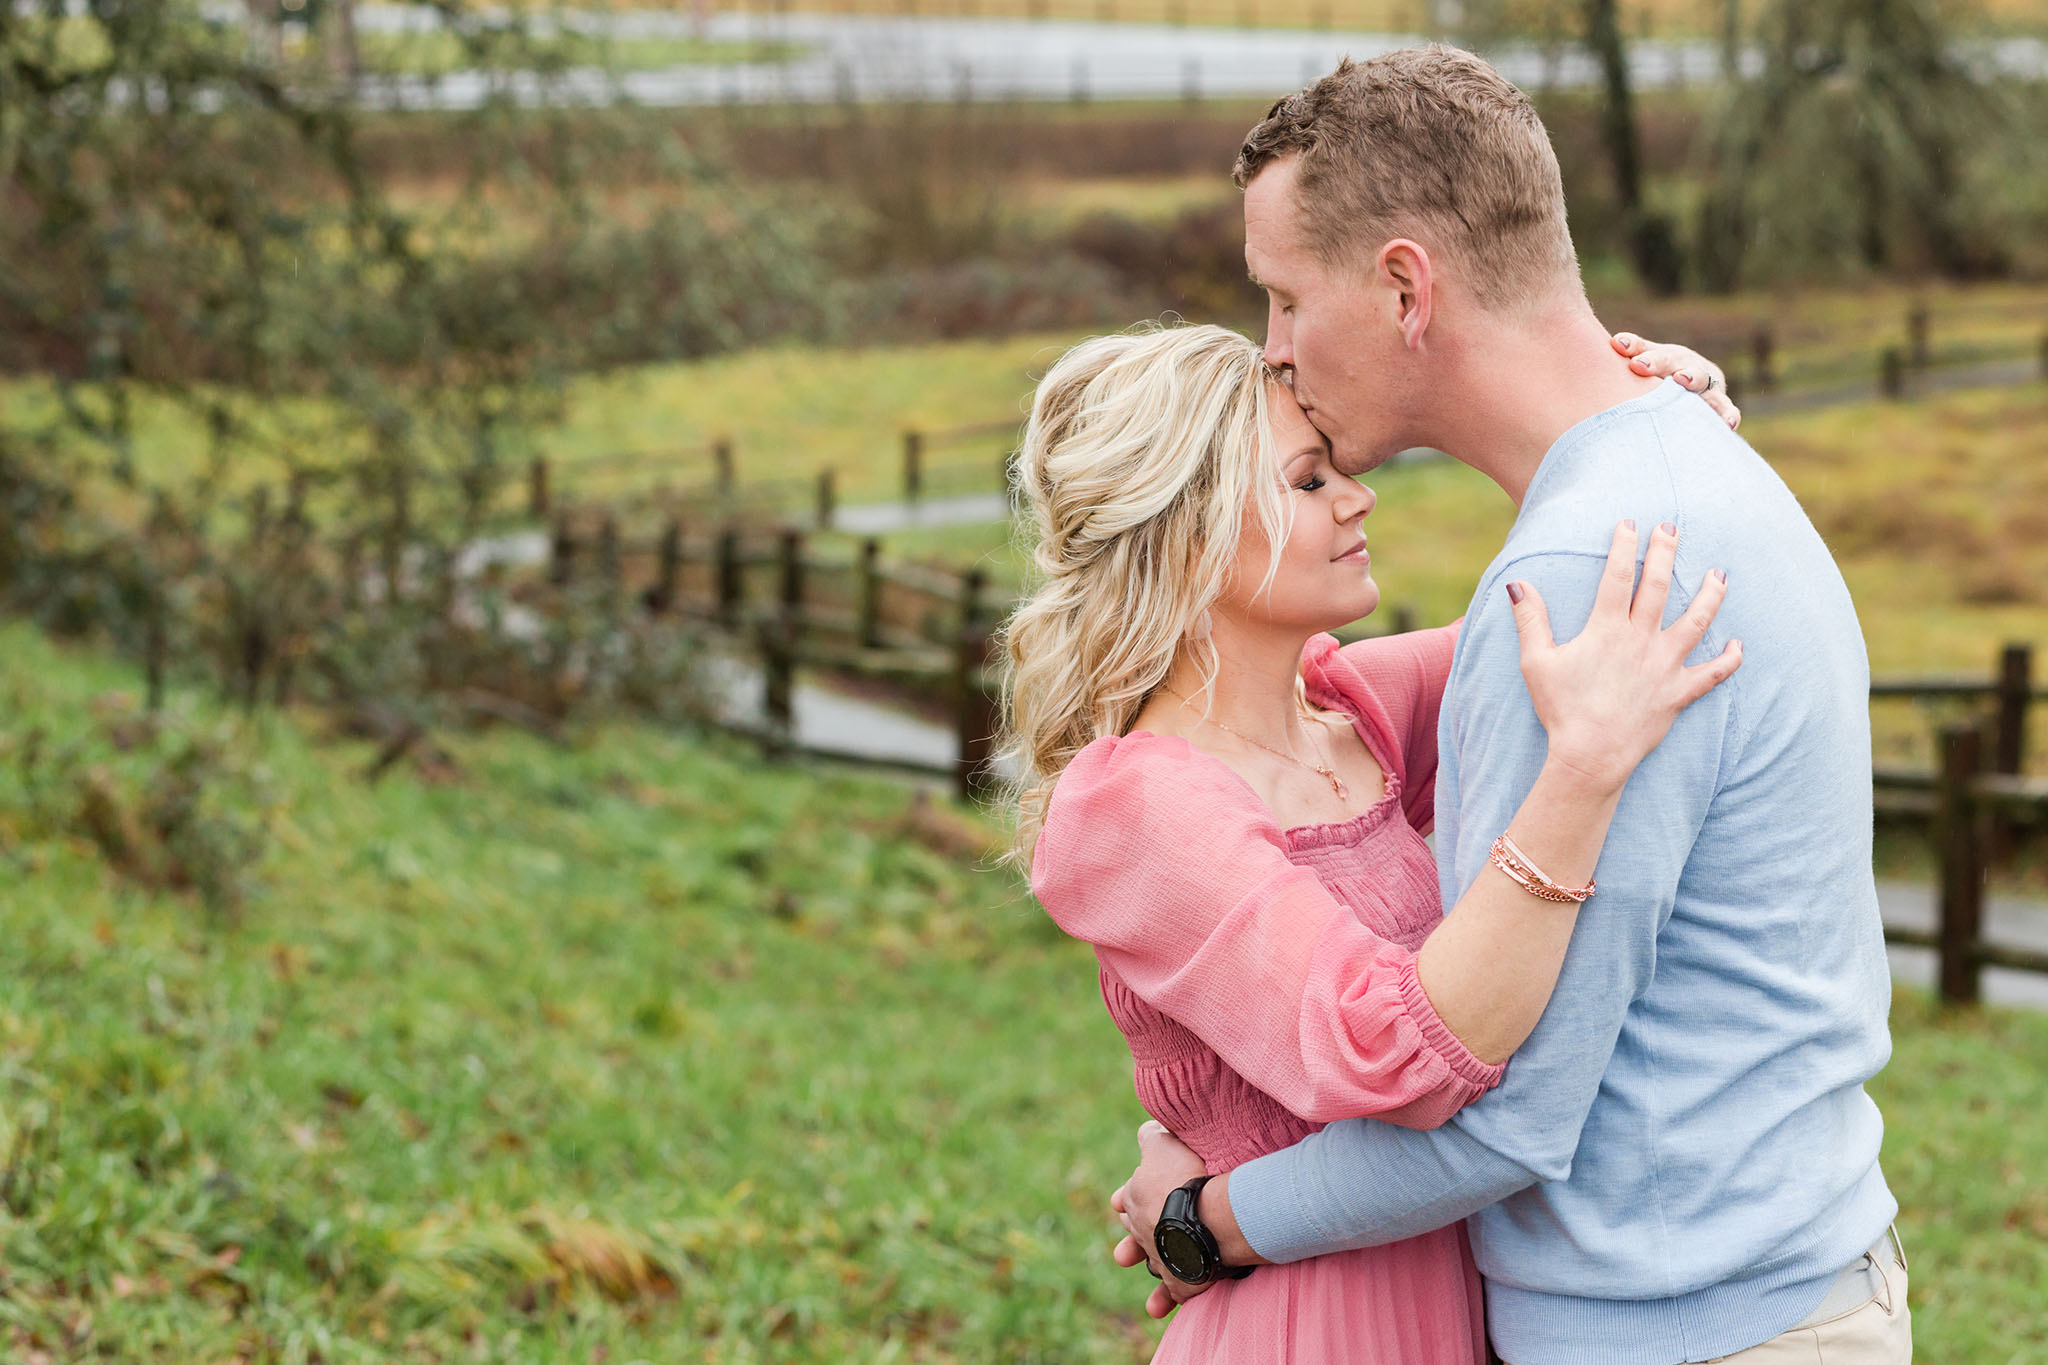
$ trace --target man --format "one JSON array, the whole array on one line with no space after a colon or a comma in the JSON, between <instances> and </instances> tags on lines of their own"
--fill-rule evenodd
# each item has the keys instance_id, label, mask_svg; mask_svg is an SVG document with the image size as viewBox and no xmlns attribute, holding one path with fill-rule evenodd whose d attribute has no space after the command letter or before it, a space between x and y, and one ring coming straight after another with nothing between
<instances>
[{"instance_id":1,"label":"man","mask_svg":"<svg viewBox=\"0 0 2048 1365\"><path fill-rule=\"evenodd\" d=\"M1495 1090L1434 1132L1353 1119L1206 1183L1189 1203L1225 1266L1284 1261L1393 1241L1469 1216L1495 1348L1509 1365L1663 1365L1711 1359L1904 1362L1911 1357L1903 1262L1886 1236L1897 1207L1878 1167L1882 1120L1862 1086L1887 1061L1889 984L1872 874L1867 662L1852 603L1830 555L1780 480L1688 387L1614 369L1609 338L1582 293L1554 154L1529 101L1476 56L1437 46L1344 65L1254 127L1239 157L1249 268L1270 297L1268 363L1285 368L1342 469L1363 473L1408 446L1437 447L1492 477L1520 508L1513 531L1471 600L1442 713L1435 834L1446 905L1476 878L1544 757L1545 741L1521 680L1508 584L1537 584L1562 640L1586 621L1615 522L1677 527L1681 584L1724 565L1732 591L1700 655L1742 638L1745 668L1685 714L1627 787L1550 1008ZM1131 1232L1118 1261L1154 1256L1153 1231L1169 1192L1203 1171L1199 1159L1152 1124L1137 1173L1112 1200ZM1174 1299L1203 1287L1169 1280Z\"/></svg>"}]
</instances>

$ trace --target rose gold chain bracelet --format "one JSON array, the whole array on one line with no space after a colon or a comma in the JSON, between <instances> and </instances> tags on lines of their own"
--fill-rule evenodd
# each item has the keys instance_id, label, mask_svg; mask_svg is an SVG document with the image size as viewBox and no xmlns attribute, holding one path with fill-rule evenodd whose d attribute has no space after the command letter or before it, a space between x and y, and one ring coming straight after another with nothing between
<instances>
[{"instance_id":1,"label":"rose gold chain bracelet","mask_svg":"<svg viewBox=\"0 0 2048 1365\"><path fill-rule=\"evenodd\" d=\"M1582 903L1595 894L1596 884L1590 881L1582 888L1565 887L1555 882L1534 865L1504 831L1495 841L1490 852L1490 862L1530 895L1553 903Z\"/></svg>"}]
</instances>

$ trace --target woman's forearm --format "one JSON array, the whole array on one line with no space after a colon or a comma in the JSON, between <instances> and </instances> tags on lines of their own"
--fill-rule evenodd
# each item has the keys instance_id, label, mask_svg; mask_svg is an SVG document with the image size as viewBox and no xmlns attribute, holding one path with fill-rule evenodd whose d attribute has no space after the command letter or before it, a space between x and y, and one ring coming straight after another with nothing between
<instances>
[{"instance_id":1,"label":"woman's forearm","mask_svg":"<svg viewBox=\"0 0 2048 1365\"><path fill-rule=\"evenodd\" d=\"M1505 1060L1534 1030L1554 989L1577 917L1576 904L1547 902L1532 895L1490 863L1422 946L1417 961L1419 981L1441 1020L1473 1054L1491 1065ZM1592 877L1621 792L1619 784L1593 779L1552 758L1546 764L1507 829L1508 836L1545 874L1562 885L1585 885Z\"/></svg>"}]
</instances>

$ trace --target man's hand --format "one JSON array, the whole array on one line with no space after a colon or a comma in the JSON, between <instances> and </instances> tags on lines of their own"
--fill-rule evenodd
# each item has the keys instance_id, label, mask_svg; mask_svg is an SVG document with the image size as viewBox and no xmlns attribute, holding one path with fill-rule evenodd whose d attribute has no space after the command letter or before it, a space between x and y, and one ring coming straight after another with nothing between
<instances>
[{"instance_id":1,"label":"man's hand","mask_svg":"<svg viewBox=\"0 0 2048 1365\"><path fill-rule=\"evenodd\" d=\"M1190 1285L1170 1275L1158 1259L1152 1234L1169 1192L1208 1172L1204 1161L1157 1122L1150 1119L1138 1128L1140 1163L1126 1183L1112 1194L1110 1203L1127 1232L1112 1253L1118 1265L1128 1268L1143 1264L1162 1282L1147 1296L1146 1311L1153 1318L1163 1318L1177 1305L1205 1291L1210 1285Z\"/></svg>"},{"instance_id":2,"label":"man's hand","mask_svg":"<svg viewBox=\"0 0 2048 1365\"><path fill-rule=\"evenodd\" d=\"M1701 396L1732 429L1740 428L1741 412L1729 397L1725 373L1720 367L1690 348L1672 344L1651 343L1631 333L1614 333L1610 341L1617 353L1628 358L1632 372L1648 377L1670 377Z\"/></svg>"}]
</instances>

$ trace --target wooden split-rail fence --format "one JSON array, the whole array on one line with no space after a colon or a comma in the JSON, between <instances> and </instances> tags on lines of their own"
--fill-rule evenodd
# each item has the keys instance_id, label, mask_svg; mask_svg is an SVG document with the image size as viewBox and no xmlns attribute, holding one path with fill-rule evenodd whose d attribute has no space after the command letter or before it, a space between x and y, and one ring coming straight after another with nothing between
<instances>
[{"instance_id":1,"label":"wooden split-rail fence","mask_svg":"<svg viewBox=\"0 0 2048 1365\"><path fill-rule=\"evenodd\" d=\"M586 540L566 517L557 520L549 574L560 585L577 576L586 557L623 595L628 589L628 564L644 560L651 574L635 595L646 611L692 615L750 646L761 663L767 746L778 752L791 749L794 678L799 667L889 680L947 707L959 742L954 777L963 795L982 796L992 790L999 701L990 634L1013 606L978 569L955 572L888 559L876 537L861 541L850 556L817 553L803 530L746 531L730 524L691 531L672 518L653 541L627 545L608 516ZM1944 726L1938 734L1938 766L1931 771L1879 766L1872 774L1878 814L1919 824L1930 833L1940 868L1938 925L1931 931L1888 926L1887 941L1936 951L1942 998L1961 1003L1976 1001L1985 966L2048 972L2048 953L1983 938L1985 888L1991 868L2006 860L2020 836L2048 822L2048 778L2024 776L2029 712L2048 692L2034 682L2031 645L2005 648L1991 678L1874 679L1872 701L1958 702L1976 706L1983 714ZM1412 611L1396 627L1414 628Z\"/></svg>"},{"instance_id":2,"label":"wooden split-rail fence","mask_svg":"<svg viewBox=\"0 0 2048 1365\"><path fill-rule=\"evenodd\" d=\"M835 554L812 548L805 530L830 530L839 504L836 473L820 471L811 504L792 525L787 481L759 485L740 479L733 444L725 439L665 468L672 481L659 503L708 509L711 519L695 526L671 517L653 540L627 545L613 515L586 531L559 504L546 460L533 462L526 513L555 526L549 573L557 584L568 583L586 556L623 591L624 564L645 560L652 577L637 595L649 611L694 614L752 648L760 662L769 747L790 748L794 673L804 667L887 680L945 708L954 720L958 757L953 775L963 795L991 791L999 701L991 664L991 631L1012 609L980 570L952 571L890 558L877 537ZM2048 692L2033 684L2029 646L2006 648L1992 678L1875 679L1871 698L1987 704L1983 717L1942 727L1933 771L1878 767L1873 774L1877 814L1914 821L1930 831L1941 867L1938 926L1932 931L1888 927L1888 941L1937 951L1943 999L1973 1002L1986 965L2048 972L2048 953L1983 940L1984 889L1989 870L2007 857L2019 835L2048 821L2048 779L2023 776L2027 711ZM1017 420L901 433L900 490L906 505L928 498L941 478L948 489L1009 490L1013 450L999 438L1018 430ZM1877 351L1875 396L1898 399L1945 373L1964 380L1985 366L1989 347L1964 347L1944 358L1934 353L1928 309L1916 305L1905 317L1905 341ZM1836 389L1779 390L1776 340L1767 326L1747 338L1709 340L1711 350L1742 357L1731 384L1747 407L1814 405L1872 397L1868 379ZM2048 374L2048 334L2031 361L2005 359L1992 383ZM1415 628L1412 608L1389 612L1395 631ZM672 484L694 474L692 485L679 494ZM644 469L649 457L620 457Z\"/></svg>"}]
</instances>

